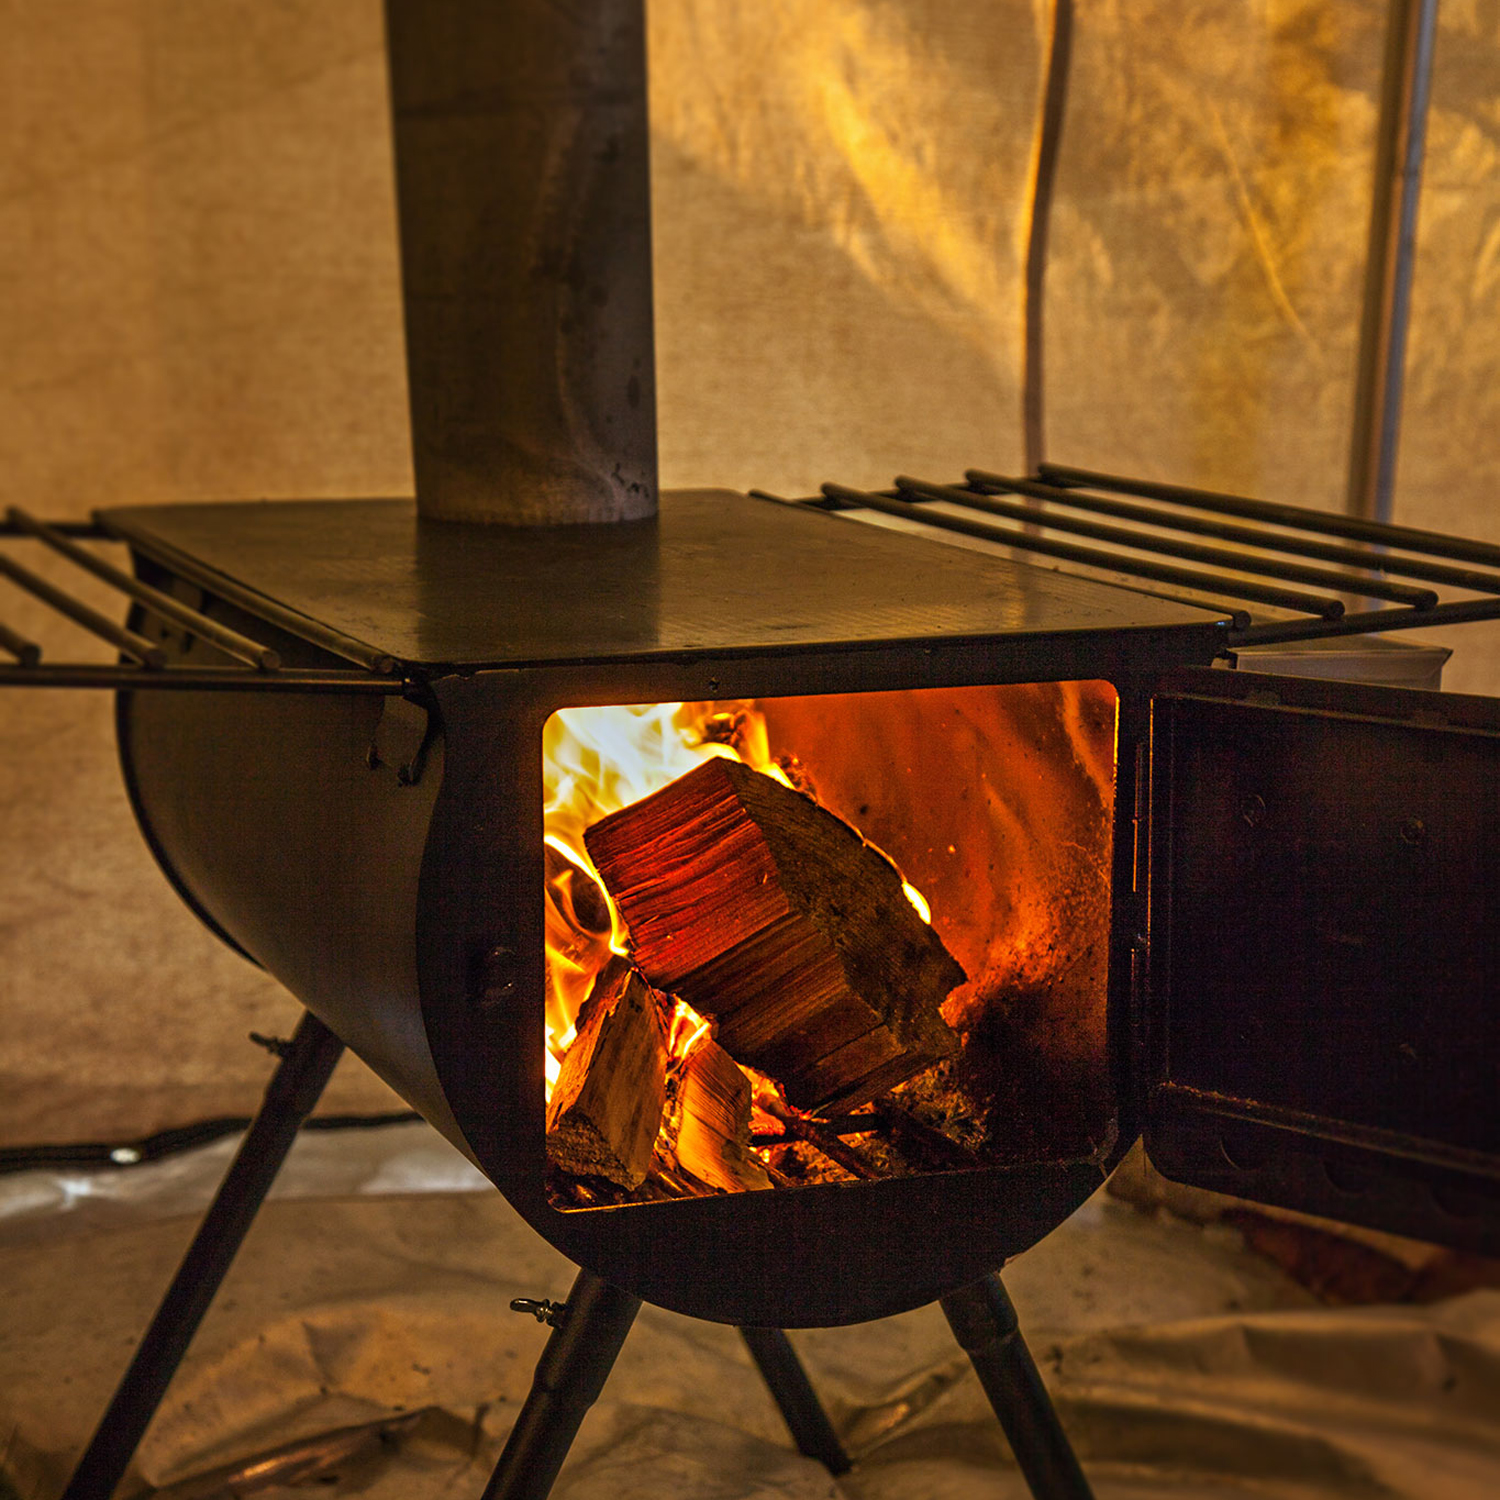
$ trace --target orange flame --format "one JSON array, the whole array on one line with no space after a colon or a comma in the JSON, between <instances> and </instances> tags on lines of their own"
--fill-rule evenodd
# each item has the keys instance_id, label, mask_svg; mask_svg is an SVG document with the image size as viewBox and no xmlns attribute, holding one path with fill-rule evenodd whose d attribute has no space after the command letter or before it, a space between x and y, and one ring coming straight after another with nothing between
<instances>
[{"instance_id":1,"label":"orange flame","mask_svg":"<svg viewBox=\"0 0 1500 1500\"><path fill-rule=\"evenodd\" d=\"M546 909L548 1093L556 1080L561 1057L573 1039L578 1011L611 953L626 954L628 933L587 853L582 834L592 823L654 792L711 757L726 756L788 781L769 753L763 717L746 705L664 703L559 710L549 718L543 732L544 782L544 840L547 848ZM708 1024L689 1011L693 1021L685 1027L674 1018L672 1051L681 1058L707 1032Z\"/></svg>"},{"instance_id":2,"label":"orange flame","mask_svg":"<svg viewBox=\"0 0 1500 1500\"><path fill-rule=\"evenodd\" d=\"M611 954L628 954L628 932L585 849L583 832L596 821L660 789L716 755L736 759L791 786L795 784L771 754L764 715L752 702L703 702L572 708L556 711L543 727L544 841L546 847L547 1085L549 1099L564 1053L576 1035L576 1016ZM679 1001L669 1035L670 1051L680 1061L709 1032L709 1024ZM924 920L931 920L925 900L908 884L906 894Z\"/></svg>"}]
</instances>

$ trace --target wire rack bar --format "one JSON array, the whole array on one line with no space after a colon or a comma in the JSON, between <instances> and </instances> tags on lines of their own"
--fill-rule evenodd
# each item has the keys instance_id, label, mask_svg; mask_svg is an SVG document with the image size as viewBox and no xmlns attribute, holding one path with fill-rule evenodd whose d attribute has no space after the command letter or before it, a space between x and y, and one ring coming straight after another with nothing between
<instances>
[{"instance_id":1,"label":"wire rack bar","mask_svg":"<svg viewBox=\"0 0 1500 1500\"><path fill-rule=\"evenodd\" d=\"M141 552L186 578L198 583L217 597L244 610L272 626L379 675L388 675L397 669L397 662L392 656L279 603L208 568L198 559L153 537L149 542L139 542L127 534L111 529L109 534L116 539L138 547Z\"/></svg>"},{"instance_id":2,"label":"wire rack bar","mask_svg":"<svg viewBox=\"0 0 1500 1500\"><path fill-rule=\"evenodd\" d=\"M1301 556L1459 588L1500 593L1500 574L1369 549L1355 544L1317 540L1307 533L1290 534L1222 520L1211 514L1166 509L1083 490L1002 475L979 469L965 470L967 483L979 490L1022 494L1053 504L1151 526L1206 536L1222 541Z\"/></svg>"},{"instance_id":3,"label":"wire rack bar","mask_svg":"<svg viewBox=\"0 0 1500 1500\"><path fill-rule=\"evenodd\" d=\"M1260 645L1385 632L1416 627L1434 627L1500 619L1500 596L1481 599L1441 603L1429 611L1416 612L1405 609L1381 609L1351 613L1336 621L1309 621L1269 622L1230 632L1230 644L1235 645Z\"/></svg>"},{"instance_id":4,"label":"wire rack bar","mask_svg":"<svg viewBox=\"0 0 1500 1500\"><path fill-rule=\"evenodd\" d=\"M1242 552L1162 537L1118 526L1059 515L1041 507L976 495L971 490L900 476L895 483L901 492L941 500L1005 518L1127 547L1240 572L1428 609L1438 604L1436 591L1364 578L1358 574L1269 559Z\"/></svg>"},{"instance_id":5,"label":"wire rack bar","mask_svg":"<svg viewBox=\"0 0 1500 1500\"><path fill-rule=\"evenodd\" d=\"M22 538L39 543L103 583L156 618L218 648L240 666L179 665L165 646L121 624L0 550L0 574L63 618L73 621L121 653L121 660L100 662L52 661L41 644L0 621L0 687L34 687L108 690L255 691L310 694L401 695L411 687L393 659L254 595L243 606L272 625L284 623L289 632L359 664L351 667L283 669L278 651L126 572L77 542L88 539L128 545L130 540L98 522L44 522L20 507L10 507L0 518L0 538ZM216 590L210 586L207 591L227 600L233 589ZM183 575L196 583L190 568Z\"/></svg>"},{"instance_id":6,"label":"wire rack bar","mask_svg":"<svg viewBox=\"0 0 1500 1500\"><path fill-rule=\"evenodd\" d=\"M133 599L160 618L177 625L243 663L262 671L275 671L281 663L277 651L215 621L198 610L133 577L79 545L49 524L40 521L18 507L11 507L6 518L21 533L33 537L88 572Z\"/></svg>"},{"instance_id":7,"label":"wire rack bar","mask_svg":"<svg viewBox=\"0 0 1500 1500\"><path fill-rule=\"evenodd\" d=\"M165 667L167 654L162 647L118 624L90 606L63 591L6 555L0 553L0 572L21 588L152 671Z\"/></svg>"},{"instance_id":8,"label":"wire rack bar","mask_svg":"<svg viewBox=\"0 0 1500 1500\"><path fill-rule=\"evenodd\" d=\"M1255 519L1277 525L1500 568L1500 546L1397 525L1213 491L1158 482L1137 480L1070 466L1045 463L1040 466L1040 478L1062 488L1082 487L1109 490L1162 500L1202 510Z\"/></svg>"},{"instance_id":9,"label":"wire rack bar","mask_svg":"<svg viewBox=\"0 0 1500 1500\"><path fill-rule=\"evenodd\" d=\"M109 536L95 519L81 521L77 520L52 520L47 523L51 529L70 538L80 539L108 540ZM0 517L0 538L27 534L17 523L8 516Z\"/></svg>"},{"instance_id":10,"label":"wire rack bar","mask_svg":"<svg viewBox=\"0 0 1500 1500\"><path fill-rule=\"evenodd\" d=\"M400 676L379 677L356 669L284 669L270 674L241 667L209 668L170 667L149 671L126 664L42 664L30 666L0 666L0 686L121 690L268 692L298 694L349 694L365 696L400 696L413 685Z\"/></svg>"},{"instance_id":11,"label":"wire rack bar","mask_svg":"<svg viewBox=\"0 0 1500 1500\"><path fill-rule=\"evenodd\" d=\"M41 647L4 624L0 622L0 647L16 659L26 670L34 667L41 657Z\"/></svg>"},{"instance_id":12,"label":"wire rack bar","mask_svg":"<svg viewBox=\"0 0 1500 1500\"><path fill-rule=\"evenodd\" d=\"M995 524L931 511L919 503L893 498L890 494L860 490L832 482L820 487L825 497L917 521L925 524L1076 563L1167 583L1176 587L1229 596L1330 619L1342 617L1345 606L1340 598L1306 593L1201 570L1190 569L1142 558L1127 558L1115 553L1009 529Z\"/></svg>"}]
</instances>

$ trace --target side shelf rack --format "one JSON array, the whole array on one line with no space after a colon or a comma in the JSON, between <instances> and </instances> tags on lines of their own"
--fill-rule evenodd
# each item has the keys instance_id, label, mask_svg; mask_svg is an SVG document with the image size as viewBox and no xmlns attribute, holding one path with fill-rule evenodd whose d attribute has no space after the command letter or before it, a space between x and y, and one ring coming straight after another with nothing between
<instances>
[{"instance_id":1,"label":"side shelf rack","mask_svg":"<svg viewBox=\"0 0 1500 1500\"><path fill-rule=\"evenodd\" d=\"M954 533L985 550L1006 549L1036 562L1076 569L1127 587L1224 611L1230 616L1229 647L1268 645L1500 618L1500 545L1245 497L1043 463L1036 477L1018 478L971 467L957 484L900 476L890 489L868 490L830 482L815 496L792 501L753 490L763 498L845 512L855 519L920 533L930 529ZM284 667L275 649L130 575L84 542L123 544L104 522L45 522L14 506L0 522L0 538L33 541L125 597L130 607L212 646L234 665L172 665L164 648L0 550L0 577L116 650L115 662L55 661L33 640L0 619L0 686L307 692L399 695L410 687L394 659L264 597L224 600L350 664L318 669Z\"/></svg>"},{"instance_id":2,"label":"side shelf rack","mask_svg":"<svg viewBox=\"0 0 1500 1500\"><path fill-rule=\"evenodd\" d=\"M56 614L89 632L119 653L116 662L57 661L39 644L0 619L0 686L62 687L108 689L220 690L397 695L408 687L392 659L287 611L285 623L294 633L355 664L347 668L305 669L283 667L279 652L122 570L84 542L123 543L98 521L43 522L20 507L10 507L0 523L0 539L31 539L125 597L131 606L211 646L237 663L229 666L170 666L168 652L158 643L115 620L0 549L0 578L29 594ZM269 619L277 607L267 602L260 612Z\"/></svg>"},{"instance_id":3,"label":"side shelf rack","mask_svg":"<svg viewBox=\"0 0 1500 1500\"><path fill-rule=\"evenodd\" d=\"M1500 618L1500 546L1285 504L1046 463L1034 478L1018 478L970 468L959 483L940 483L901 475L891 488L875 491L826 482L820 495L784 503L817 506L878 524L890 516L904 530L938 529L1087 571L1154 594L1224 609L1232 616L1229 646L1265 645Z\"/></svg>"}]
</instances>

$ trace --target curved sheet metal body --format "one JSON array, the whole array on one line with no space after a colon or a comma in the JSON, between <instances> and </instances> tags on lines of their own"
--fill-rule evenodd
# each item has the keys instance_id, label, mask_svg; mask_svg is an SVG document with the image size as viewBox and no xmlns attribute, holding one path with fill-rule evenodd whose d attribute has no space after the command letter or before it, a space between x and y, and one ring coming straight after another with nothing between
<instances>
[{"instance_id":1,"label":"curved sheet metal body","mask_svg":"<svg viewBox=\"0 0 1500 1500\"><path fill-rule=\"evenodd\" d=\"M838 609L857 627L875 606L846 600L877 580L850 579L816 556L804 591L810 613L740 624L751 640L661 649L662 635L687 631L685 608L723 633L707 598L680 604L676 571L753 568L754 558L715 559L691 534L676 551L654 531L634 626L596 598L572 618L554 597L559 645L548 660L416 661L382 637L410 676L407 700L264 693L122 693L118 721L127 779L144 832L180 893L217 931L272 973L488 1175L537 1231L578 1264L649 1301L709 1320L768 1326L825 1326L876 1318L931 1301L995 1268L1059 1224L1097 1185L1133 1133L1123 1115L1113 1146L1087 1160L561 1212L545 1196L542 725L557 707L837 693L1101 678L1121 683L1122 735L1141 729L1130 673L1211 656L1219 636L1214 617L1102 588L1103 605L1145 616L1135 629L1110 627L1081 607L1096 590L1028 570L1014 609L1046 617L1048 590L1074 604L1073 628L1048 629L1044 618L979 637L965 619L981 617L978 588L996 588L994 564L802 513L785 524L901 558L905 572L884 577L900 620L921 619L924 589L944 611L942 628L912 637L863 625L868 637L851 646L817 618L817 609ZM242 575L238 606L225 603L223 574L173 555L166 511L116 514L159 527L137 550L142 575L161 586L191 580L209 614L230 624L251 620L255 577ZM1110 966L1110 1062L1119 1101L1128 1100L1129 922L1116 916ZM368 641L347 612L391 607L391 588L361 590L347 557L347 530L329 570L347 602L331 622ZM1133 757L1123 756L1116 805L1116 880L1129 884ZM527 600L478 595L491 613L505 606L521 637L547 628L546 578ZM328 665L328 653L260 620L256 629L293 667ZM448 563L481 579L525 579L522 563L481 568L466 543ZM827 643L764 644L753 632L791 623ZM619 630L624 646L579 649L583 628ZM732 528L747 513L711 496L712 529ZM296 506L246 507L252 529L278 511L299 525ZM412 628L441 634L441 592ZM440 557L446 533L422 532L417 552ZM643 534L610 527L633 558ZM397 774L425 738L419 776ZM765 586L795 592L787 567ZM286 555L309 566L307 536ZM535 539L475 543L526 550ZM213 648L196 644L192 660L213 660ZM947 581L940 597L924 566Z\"/></svg>"},{"instance_id":2,"label":"curved sheet metal body","mask_svg":"<svg viewBox=\"0 0 1500 1500\"><path fill-rule=\"evenodd\" d=\"M128 783L142 826L172 882L209 924L288 987L382 1077L480 1166L539 1232L575 1261L655 1303L707 1319L774 1326L823 1326L878 1317L932 1300L1028 1247L1069 1214L1102 1179L1102 1163L1019 1168L571 1212L552 1209L545 1194L540 726L551 704L487 675L439 682L433 690L443 727L416 785L401 785L390 766L367 764L383 706L375 700L323 696L149 693L122 696L118 721Z\"/></svg>"},{"instance_id":3,"label":"curved sheet metal body","mask_svg":"<svg viewBox=\"0 0 1500 1500\"><path fill-rule=\"evenodd\" d=\"M437 1080L420 1013L414 944L420 864L441 771L441 746L435 748L427 775L415 786L400 785L391 769L366 764L384 701L350 696L277 695L272 704L251 693L121 693L116 718L127 786L144 834L175 888L211 928L280 981L417 1109L462 1148L463 1140Z\"/></svg>"}]
</instances>

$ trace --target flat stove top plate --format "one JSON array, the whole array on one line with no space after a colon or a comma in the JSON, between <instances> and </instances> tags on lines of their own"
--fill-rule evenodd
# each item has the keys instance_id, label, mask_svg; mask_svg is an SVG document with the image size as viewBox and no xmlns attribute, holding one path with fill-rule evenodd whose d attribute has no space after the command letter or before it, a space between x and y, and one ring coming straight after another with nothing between
<instances>
[{"instance_id":1,"label":"flat stove top plate","mask_svg":"<svg viewBox=\"0 0 1500 1500\"><path fill-rule=\"evenodd\" d=\"M109 528L141 551L210 590L226 580L412 666L477 668L805 649L819 647L1127 631L1201 636L1196 654L1206 660L1225 616L1200 608L872 527L823 511L717 490L665 492L657 519L611 525L517 529L419 521L411 500L215 503L123 508L100 513Z\"/></svg>"}]
</instances>

